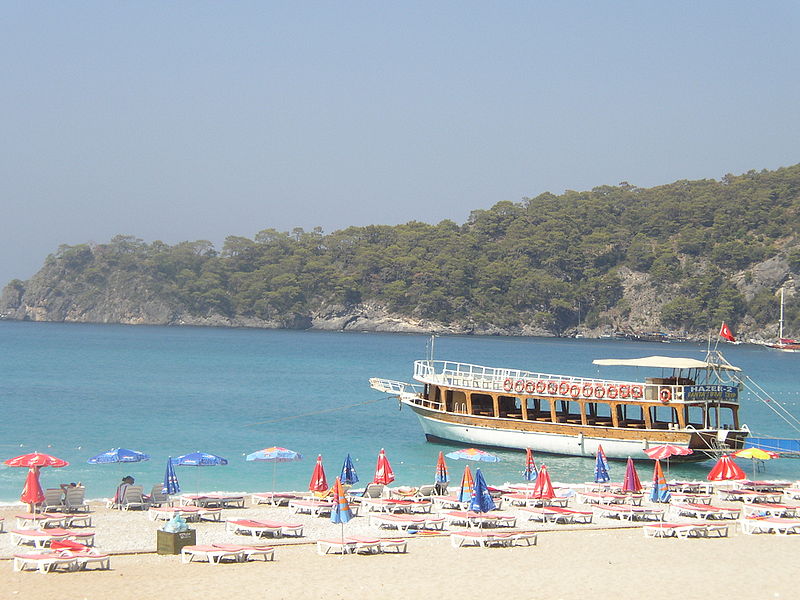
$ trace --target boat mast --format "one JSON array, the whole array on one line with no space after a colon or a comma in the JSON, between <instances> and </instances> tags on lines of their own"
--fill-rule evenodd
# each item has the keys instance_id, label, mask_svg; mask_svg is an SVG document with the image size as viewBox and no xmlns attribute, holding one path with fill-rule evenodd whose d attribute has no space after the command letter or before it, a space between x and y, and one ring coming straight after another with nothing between
<instances>
[{"instance_id":1,"label":"boat mast","mask_svg":"<svg viewBox=\"0 0 800 600\"><path fill-rule=\"evenodd\" d=\"M783 335L784 313L784 288L782 287L780 291L781 293L780 313L779 328L779 338L778 343L782 343Z\"/></svg>"}]
</instances>

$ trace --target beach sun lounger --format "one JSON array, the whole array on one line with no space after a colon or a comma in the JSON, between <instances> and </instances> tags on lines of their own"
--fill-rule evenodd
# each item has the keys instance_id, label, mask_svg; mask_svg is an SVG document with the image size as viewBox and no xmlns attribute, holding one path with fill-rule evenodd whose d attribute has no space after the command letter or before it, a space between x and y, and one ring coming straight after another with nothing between
<instances>
[{"instance_id":1,"label":"beach sun lounger","mask_svg":"<svg viewBox=\"0 0 800 600\"><path fill-rule=\"evenodd\" d=\"M740 521L742 532L746 534L769 533L773 533L783 535L796 534L800 534L800 519L795 519L776 517L764 517L762 518L745 518Z\"/></svg>"},{"instance_id":2,"label":"beach sun lounger","mask_svg":"<svg viewBox=\"0 0 800 600\"><path fill-rule=\"evenodd\" d=\"M248 534L255 538L268 534L276 537L280 537L284 535L293 535L299 537L303 535L304 524L290 523L270 521L261 521L245 519L231 519L226 522L226 531L232 533L241 533Z\"/></svg>"},{"instance_id":3,"label":"beach sun lounger","mask_svg":"<svg viewBox=\"0 0 800 600\"><path fill-rule=\"evenodd\" d=\"M352 537L347 537L336 539L322 539L317 541L317 551L319 555L334 554L346 554L359 553L374 554L381 551L380 544L380 539L376 538Z\"/></svg>"},{"instance_id":4,"label":"beach sun lounger","mask_svg":"<svg viewBox=\"0 0 800 600\"><path fill-rule=\"evenodd\" d=\"M290 500L299 499L299 498L296 494L289 492L267 492L263 493L253 493L251 496L251 500L254 505L261 504L269 504L275 506L287 506Z\"/></svg>"},{"instance_id":5,"label":"beach sun lounger","mask_svg":"<svg viewBox=\"0 0 800 600\"><path fill-rule=\"evenodd\" d=\"M181 506L177 507L153 507L148 509L148 518L153 521L158 520L169 520L173 518L175 514L180 514L182 518L188 521L198 521L202 520L215 521L220 521L222 509L218 508L203 508L195 506Z\"/></svg>"},{"instance_id":6,"label":"beach sun lounger","mask_svg":"<svg viewBox=\"0 0 800 600\"><path fill-rule=\"evenodd\" d=\"M39 528L62 527L66 527L68 515L58 515L47 513L42 513L36 514L27 513L23 514L15 514L17 528L24 529L31 527Z\"/></svg>"},{"instance_id":7,"label":"beach sun lounger","mask_svg":"<svg viewBox=\"0 0 800 600\"><path fill-rule=\"evenodd\" d=\"M443 529L445 520L443 517L438 517L427 515L395 514L387 514L378 513L370 515L370 525L375 525L379 527L394 528L402 530L415 529Z\"/></svg>"},{"instance_id":8,"label":"beach sun lounger","mask_svg":"<svg viewBox=\"0 0 800 600\"><path fill-rule=\"evenodd\" d=\"M89 512L89 506L85 501L85 487L81 486L74 486L66 489L65 492L64 501L65 511L73 513L78 512Z\"/></svg>"},{"instance_id":9,"label":"beach sun lounger","mask_svg":"<svg viewBox=\"0 0 800 600\"><path fill-rule=\"evenodd\" d=\"M702 504L680 503L670 505L670 511L677 516L688 516L700 519L737 519L741 513L740 509L723 507Z\"/></svg>"},{"instance_id":10,"label":"beach sun lounger","mask_svg":"<svg viewBox=\"0 0 800 600\"><path fill-rule=\"evenodd\" d=\"M224 561L240 562L245 560L245 555L244 550L239 549L235 550L230 550L211 545L195 545L191 546L186 546L181 549L181 560L184 564L192 562L196 558L199 560L204 560L212 564L219 564Z\"/></svg>"},{"instance_id":11,"label":"beach sun lounger","mask_svg":"<svg viewBox=\"0 0 800 600\"><path fill-rule=\"evenodd\" d=\"M49 488L44 491L45 498L42 504L42 509L44 512L55 511L63 511L67 508L64 502L64 491L60 488Z\"/></svg>"},{"instance_id":12,"label":"beach sun lounger","mask_svg":"<svg viewBox=\"0 0 800 600\"><path fill-rule=\"evenodd\" d=\"M770 517L778 517L791 519L798 517L798 511L800 511L800 506L780 504L759 504L745 503L742 507L742 518Z\"/></svg>"},{"instance_id":13,"label":"beach sun lounger","mask_svg":"<svg viewBox=\"0 0 800 600\"><path fill-rule=\"evenodd\" d=\"M714 524L705 522L701 523L680 523L660 522L658 523L648 523L643 526L643 530L645 537L675 537L679 538L700 537L710 537L715 534L718 537L727 537L728 533L728 525Z\"/></svg>"},{"instance_id":14,"label":"beach sun lounger","mask_svg":"<svg viewBox=\"0 0 800 600\"><path fill-rule=\"evenodd\" d=\"M534 507L532 508L523 508L519 510L528 516L528 520L535 521L570 524L581 523L587 524L592 523L593 513L589 511L580 511L572 509L560 507Z\"/></svg>"},{"instance_id":15,"label":"beach sun lounger","mask_svg":"<svg viewBox=\"0 0 800 600\"><path fill-rule=\"evenodd\" d=\"M450 535L451 545L455 548L471 545L483 547L497 546L508 547L520 542L524 542L528 545L536 545L537 539L536 534L532 532L494 532L470 530L453 532Z\"/></svg>"},{"instance_id":16,"label":"beach sun lounger","mask_svg":"<svg viewBox=\"0 0 800 600\"><path fill-rule=\"evenodd\" d=\"M89 564L97 564L99 569L110 569L110 555L73 540L61 540L51 542L51 549L60 553L64 556L72 557L76 559L76 569L82 570L86 570Z\"/></svg>"},{"instance_id":17,"label":"beach sun lounger","mask_svg":"<svg viewBox=\"0 0 800 600\"><path fill-rule=\"evenodd\" d=\"M255 560L259 557L263 558L265 562L274 560L274 547L268 546L249 546L230 544L215 544L213 546L222 550L237 552L242 552L244 561Z\"/></svg>"},{"instance_id":18,"label":"beach sun lounger","mask_svg":"<svg viewBox=\"0 0 800 600\"><path fill-rule=\"evenodd\" d=\"M53 540L64 540L69 539L79 541L88 546L93 545L94 541L94 532L78 532L71 530L56 528L43 530L14 530L10 531L13 540L16 545L27 544L32 544L37 548L42 548L48 546Z\"/></svg>"},{"instance_id":19,"label":"beach sun lounger","mask_svg":"<svg viewBox=\"0 0 800 600\"><path fill-rule=\"evenodd\" d=\"M604 505L598 504L592 506L592 510L600 517L609 518L626 519L630 521L640 520L641 521L661 521L664 517L665 509L657 508L642 507L624 504L614 504Z\"/></svg>"},{"instance_id":20,"label":"beach sun lounger","mask_svg":"<svg viewBox=\"0 0 800 600\"><path fill-rule=\"evenodd\" d=\"M297 514L301 513L310 514L316 516L321 516L330 515L333 508L333 503L319 500L304 500L298 499L289 501L289 509Z\"/></svg>"},{"instance_id":21,"label":"beach sun lounger","mask_svg":"<svg viewBox=\"0 0 800 600\"><path fill-rule=\"evenodd\" d=\"M77 558L70 556L63 556L59 553L50 552L46 553L13 554L13 571L18 572L24 570L28 567L33 567L43 574L54 571L61 567L67 570L75 570L77 563Z\"/></svg>"}]
</instances>

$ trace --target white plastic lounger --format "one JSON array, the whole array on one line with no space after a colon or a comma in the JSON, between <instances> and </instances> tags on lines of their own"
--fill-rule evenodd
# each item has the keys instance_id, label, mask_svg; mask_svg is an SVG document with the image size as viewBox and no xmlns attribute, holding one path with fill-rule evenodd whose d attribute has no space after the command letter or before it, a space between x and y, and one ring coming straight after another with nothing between
<instances>
[{"instance_id":1,"label":"white plastic lounger","mask_svg":"<svg viewBox=\"0 0 800 600\"><path fill-rule=\"evenodd\" d=\"M718 537L728 537L728 525L714 524L706 522L700 523L673 523L661 522L643 525L643 530L645 537L675 537L679 538L700 537L710 537L715 534Z\"/></svg>"},{"instance_id":2,"label":"white plastic lounger","mask_svg":"<svg viewBox=\"0 0 800 600\"><path fill-rule=\"evenodd\" d=\"M377 538L354 538L346 537L343 539L323 539L317 541L317 551L319 555L334 554L364 553L371 554L380 552L380 540Z\"/></svg>"},{"instance_id":3,"label":"white plastic lounger","mask_svg":"<svg viewBox=\"0 0 800 600\"><path fill-rule=\"evenodd\" d=\"M370 517L370 525L388 528L394 528L402 530L415 529L434 529L443 530L445 520L443 517L403 514L399 515L393 514L372 514Z\"/></svg>"},{"instance_id":4,"label":"white plastic lounger","mask_svg":"<svg viewBox=\"0 0 800 600\"><path fill-rule=\"evenodd\" d=\"M615 505L593 505L592 509L599 517L625 519L632 521L636 520L645 521L662 521L664 517L665 509L659 508L652 508L627 505L613 504Z\"/></svg>"},{"instance_id":5,"label":"white plastic lounger","mask_svg":"<svg viewBox=\"0 0 800 600\"><path fill-rule=\"evenodd\" d=\"M330 515L333 508L333 502L311 500L289 500L289 509L296 513L304 513L319 516Z\"/></svg>"},{"instance_id":6,"label":"white plastic lounger","mask_svg":"<svg viewBox=\"0 0 800 600\"><path fill-rule=\"evenodd\" d=\"M193 546L186 546L181 549L181 559L184 564L192 562L196 558L199 560L205 560L211 564L219 564L226 560L231 560L235 562L240 562L244 560L245 555L243 550L227 550L214 546L197 545Z\"/></svg>"},{"instance_id":7,"label":"white plastic lounger","mask_svg":"<svg viewBox=\"0 0 800 600\"><path fill-rule=\"evenodd\" d=\"M25 514L19 514L15 515L17 528L24 529L31 527L37 528L60 527L65 527L68 519L68 515L58 515L46 513L34 514L27 513Z\"/></svg>"},{"instance_id":8,"label":"white plastic lounger","mask_svg":"<svg viewBox=\"0 0 800 600\"><path fill-rule=\"evenodd\" d=\"M532 508L521 508L520 511L528 515L528 520L535 521L558 523L571 524L579 523L588 524L592 523L593 513L589 511L581 511L559 507L534 507Z\"/></svg>"},{"instance_id":9,"label":"white plastic lounger","mask_svg":"<svg viewBox=\"0 0 800 600\"><path fill-rule=\"evenodd\" d=\"M263 557L264 561L274 561L274 547L268 546L251 546L228 544L212 544L216 548L236 552L243 551L243 556L245 561L255 560L259 557Z\"/></svg>"},{"instance_id":10,"label":"white plastic lounger","mask_svg":"<svg viewBox=\"0 0 800 600\"><path fill-rule=\"evenodd\" d=\"M275 506L287 506L290 500L298 499L297 495L289 492L266 492L264 493L253 493L251 496L251 500L254 505L263 504L269 504Z\"/></svg>"},{"instance_id":11,"label":"white plastic lounger","mask_svg":"<svg viewBox=\"0 0 800 600\"><path fill-rule=\"evenodd\" d=\"M61 567L67 570L74 570L77 565L77 558L69 556L64 556L59 553L40 553L36 554L15 554L13 557L13 571L18 572L24 570L28 567L33 567L43 574L54 571Z\"/></svg>"},{"instance_id":12,"label":"white plastic lounger","mask_svg":"<svg viewBox=\"0 0 800 600\"><path fill-rule=\"evenodd\" d=\"M268 534L278 537L285 535L293 535L300 538L303 534L304 525L302 524L271 521L261 521L246 519L229 519L226 523L226 531L230 533L241 533L248 534L255 538Z\"/></svg>"},{"instance_id":13,"label":"white plastic lounger","mask_svg":"<svg viewBox=\"0 0 800 600\"><path fill-rule=\"evenodd\" d=\"M48 545L55 540L62 540L69 539L79 541L88 546L94 545L94 532L78 532L70 530L58 528L43 530L14 530L10 531L13 541L16 545L20 545L24 543L32 544L37 548L42 548Z\"/></svg>"},{"instance_id":14,"label":"white plastic lounger","mask_svg":"<svg viewBox=\"0 0 800 600\"><path fill-rule=\"evenodd\" d=\"M747 518L740 521L743 534L773 533L781 535L800 534L800 519L795 519L775 517L766 517L762 518Z\"/></svg>"},{"instance_id":15,"label":"white plastic lounger","mask_svg":"<svg viewBox=\"0 0 800 600\"><path fill-rule=\"evenodd\" d=\"M536 534L532 532L493 532L469 530L450 533L451 547L458 548L469 545L484 547L497 546L508 547L524 541L528 545L536 545L537 539Z\"/></svg>"}]
</instances>

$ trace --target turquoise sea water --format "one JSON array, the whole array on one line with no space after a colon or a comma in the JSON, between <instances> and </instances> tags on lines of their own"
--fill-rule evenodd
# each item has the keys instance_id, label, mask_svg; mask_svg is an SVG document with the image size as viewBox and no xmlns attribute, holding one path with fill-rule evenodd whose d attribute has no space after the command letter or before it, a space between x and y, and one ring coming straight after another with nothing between
<instances>
[{"instance_id":1,"label":"turquoise sea water","mask_svg":"<svg viewBox=\"0 0 800 600\"><path fill-rule=\"evenodd\" d=\"M385 448L400 485L431 482L437 453L456 446L426 443L413 412L369 388L368 378L374 376L410 381L413 360L425 358L428 336L405 335L5 322L0 320L0 401L3 407L0 429L0 460L36 450L51 453L72 463L64 469L42 469L42 485L49 488L62 482L83 481L91 498L110 496L123 475L131 474L147 488L162 479L167 457L200 450L224 456L230 463L223 467L177 468L184 490L264 491L272 488L273 464L245 462L244 455L275 444L303 453L304 460L276 466L278 489L306 489L317 453L322 453L329 481L339 473L346 453L351 453L363 483L372 479L378 450ZM704 347L697 344L654 344L601 340L482 337L442 337L436 339L436 358L481 364L587 376L632 377L632 370L600 369L590 363L595 358L648 356L654 354L702 358ZM725 355L798 415L797 376L800 356L749 346L726 346ZM742 418L756 433L800 438L768 409L744 396ZM589 459L541 456L536 463L546 462L556 481L579 482L592 479L593 462ZM502 462L481 466L490 484L521 480L524 452L499 451ZM116 446L149 452L152 461L126 465L87 465L87 458ZM18 499L26 471L2 466L0 470L0 502ZM799 479L800 460L771 460L759 477ZM703 478L712 464L672 466L672 476ZM464 464L450 461L451 479L458 480ZM612 476L622 477L624 464L612 462ZM641 463L640 476L649 479L649 468Z\"/></svg>"}]
</instances>

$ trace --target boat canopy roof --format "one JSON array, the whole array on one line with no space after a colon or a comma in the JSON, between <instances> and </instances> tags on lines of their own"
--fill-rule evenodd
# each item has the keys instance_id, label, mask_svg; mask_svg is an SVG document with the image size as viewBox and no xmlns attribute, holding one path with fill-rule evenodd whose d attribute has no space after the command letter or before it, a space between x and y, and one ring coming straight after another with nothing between
<instances>
[{"instance_id":1,"label":"boat canopy roof","mask_svg":"<svg viewBox=\"0 0 800 600\"><path fill-rule=\"evenodd\" d=\"M659 368L680 369L716 369L732 371L741 371L740 368L727 364L712 363L696 359L659 356L650 356L648 357L629 359L597 359L593 360L593 364L608 366L629 366Z\"/></svg>"}]
</instances>

